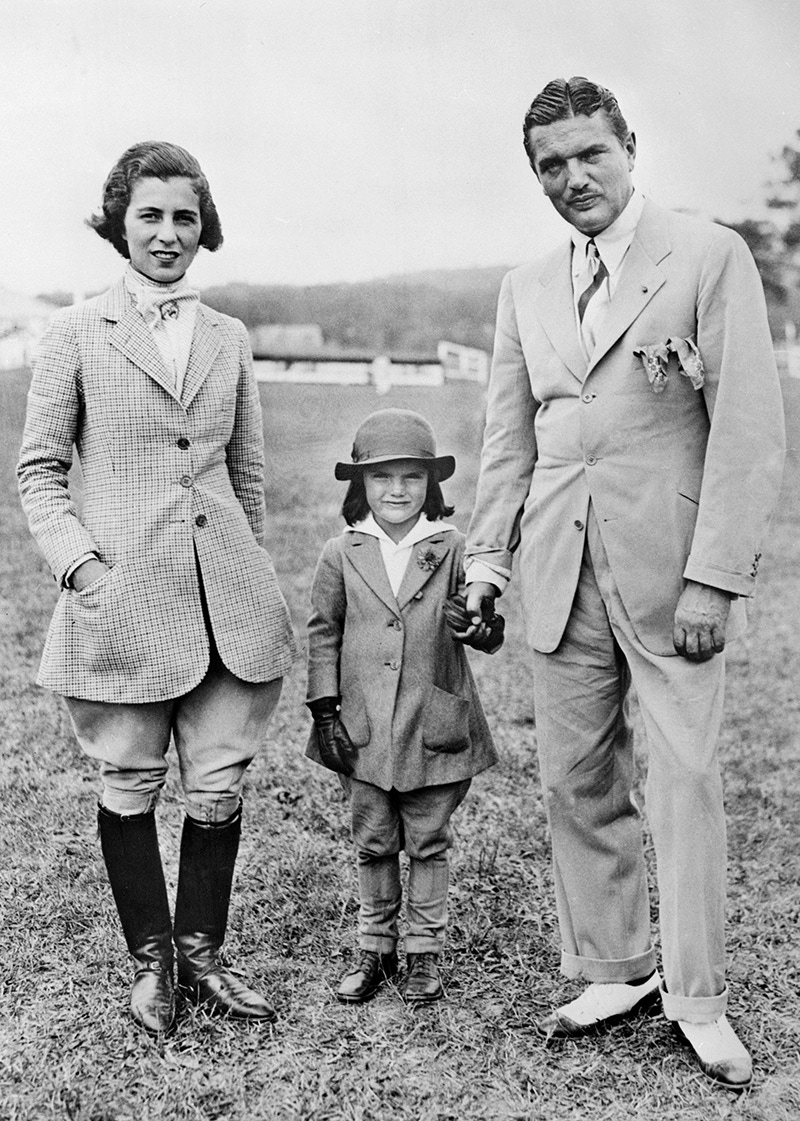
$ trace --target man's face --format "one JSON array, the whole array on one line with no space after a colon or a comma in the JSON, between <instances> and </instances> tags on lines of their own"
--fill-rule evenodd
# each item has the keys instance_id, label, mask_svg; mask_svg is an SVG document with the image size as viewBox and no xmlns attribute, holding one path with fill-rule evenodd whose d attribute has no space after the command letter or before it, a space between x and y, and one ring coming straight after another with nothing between
<instances>
[{"instance_id":1,"label":"man's face","mask_svg":"<svg viewBox=\"0 0 800 1121\"><path fill-rule=\"evenodd\" d=\"M529 130L529 144L534 156L534 169L546 194L560 215L581 232L593 236L610 226L623 211L632 193L631 171L634 165L636 147L633 133L623 145L614 133L606 111L601 109L590 116L580 115L541 126L535 126Z\"/></svg>"}]
</instances>

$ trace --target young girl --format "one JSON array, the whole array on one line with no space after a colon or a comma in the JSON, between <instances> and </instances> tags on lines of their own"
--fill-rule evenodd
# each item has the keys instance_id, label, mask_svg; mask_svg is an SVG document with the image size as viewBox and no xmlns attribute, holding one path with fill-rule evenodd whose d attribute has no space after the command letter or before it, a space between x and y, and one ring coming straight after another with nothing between
<instances>
[{"instance_id":1,"label":"young girl","mask_svg":"<svg viewBox=\"0 0 800 1121\"><path fill-rule=\"evenodd\" d=\"M467 619L451 632L448 614L458 621L460 600L450 601L463 581L463 534L440 520L453 512L445 505L439 483L454 473L453 456L436 456L434 432L423 416L407 410L387 409L370 415L357 430L350 463L336 464L335 478L351 482L341 511L349 527L326 543L314 577L309 635L308 704L315 722L306 755L340 774L350 801L360 890L359 959L337 988L337 998L344 1003L362 1003L397 972L398 915L401 903L399 852L404 849L409 858L406 1001L431 1002L444 996L438 966L443 947L447 914L448 852L452 839L449 818L466 796L472 777L496 762L496 753L463 648ZM501 644L501 622L498 618L466 641L492 652Z\"/></svg>"}]
</instances>

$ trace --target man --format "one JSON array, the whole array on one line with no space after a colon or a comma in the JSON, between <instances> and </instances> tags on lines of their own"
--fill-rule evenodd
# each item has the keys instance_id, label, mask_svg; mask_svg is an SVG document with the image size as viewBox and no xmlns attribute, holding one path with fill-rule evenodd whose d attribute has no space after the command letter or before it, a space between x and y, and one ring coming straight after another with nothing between
<instances>
[{"instance_id":1,"label":"man","mask_svg":"<svg viewBox=\"0 0 800 1121\"><path fill-rule=\"evenodd\" d=\"M743 240L726 228L663 210L634 191L631 179L637 145L611 92L583 78L552 81L535 99L525 119L525 146L534 172L555 208L573 228L570 241L543 259L508 273L501 290L478 497L468 536L468 639L482 630L510 576L512 554L519 548L519 575L533 660L533 692L542 779L551 833L564 975L590 982L576 1000L556 1010L539 1025L550 1036L582 1036L661 1003L712 1079L738 1090L751 1082L752 1060L727 1020L723 932L726 855L725 825L716 745L722 712L725 643L743 629L743 601L752 595L765 529L779 490L784 448L781 398L759 277ZM637 692L650 752L645 800L657 858L663 977L656 971L638 810L631 795L634 766L627 698L632 686Z\"/></svg>"}]
</instances>

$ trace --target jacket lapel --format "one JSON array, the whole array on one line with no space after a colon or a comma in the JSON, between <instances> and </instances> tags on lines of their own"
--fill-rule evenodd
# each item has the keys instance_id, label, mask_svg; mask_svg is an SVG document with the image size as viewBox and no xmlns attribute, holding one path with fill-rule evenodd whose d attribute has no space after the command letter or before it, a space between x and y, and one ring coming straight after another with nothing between
<instances>
[{"instance_id":1,"label":"jacket lapel","mask_svg":"<svg viewBox=\"0 0 800 1121\"><path fill-rule=\"evenodd\" d=\"M190 355L183 386L182 403L184 407L188 408L207 376L220 350L221 345L218 323L209 317L202 305L198 305Z\"/></svg>"},{"instance_id":2,"label":"jacket lapel","mask_svg":"<svg viewBox=\"0 0 800 1121\"><path fill-rule=\"evenodd\" d=\"M552 254L546 263L540 277L540 288L534 296L534 308L537 316L554 349L573 375L581 382L585 378L587 362L580 345L575 318L571 276L571 242L567 242Z\"/></svg>"},{"instance_id":3,"label":"jacket lapel","mask_svg":"<svg viewBox=\"0 0 800 1121\"><path fill-rule=\"evenodd\" d=\"M450 548L442 534L421 540L413 547L404 576L397 594L397 604L401 610L417 595L446 557Z\"/></svg>"},{"instance_id":4,"label":"jacket lapel","mask_svg":"<svg viewBox=\"0 0 800 1121\"><path fill-rule=\"evenodd\" d=\"M347 547L346 555L363 580L394 614L398 615L398 603L392 591L380 551L379 541L371 535L358 532L350 532L345 535Z\"/></svg>"},{"instance_id":5,"label":"jacket lapel","mask_svg":"<svg viewBox=\"0 0 800 1121\"><path fill-rule=\"evenodd\" d=\"M592 370L630 326L666 281L659 264L671 251L666 216L651 203L646 203L633 240L623 264L618 285L605 317L600 323L595 347L588 370Z\"/></svg>"},{"instance_id":6,"label":"jacket lapel","mask_svg":"<svg viewBox=\"0 0 800 1121\"><path fill-rule=\"evenodd\" d=\"M101 298L98 305L101 316L115 323L109 337L110 344L158 383L171 396L177 400L172 376L167 370L157 346L142 317L133 304L122 279L121 280Z\"/></svg>"}]
</instances>

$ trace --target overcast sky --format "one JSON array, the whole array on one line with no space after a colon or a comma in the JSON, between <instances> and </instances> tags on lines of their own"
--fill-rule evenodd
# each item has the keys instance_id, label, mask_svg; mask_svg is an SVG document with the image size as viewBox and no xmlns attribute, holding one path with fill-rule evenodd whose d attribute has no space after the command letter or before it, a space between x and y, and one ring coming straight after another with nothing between
<instances>
[{"instance_id":1,"label":"overcast sky","mask_svg":"<svg viewBox=\"0 0 800 1121\"><path fill-rule=\"evenodd\" d=\"M104 177L126 146L144 139L168 139L197 155L211 183L226 241L214 256L201 250L191 278L202 286L235 280L292 284L362 279L430 268L519 263L554 245L564 229L525 163L520 124L532 97L552 78L583 74L614 90L640 145L634 182L658 202L726 219L759 216L772 155L800 130L800 3L796 0L1 0L2 64L0 206L4 235L0 285L31 294L55 289L96 290L117 278L122 260L82 222L98 206Z\"/></svg>"}]
</instances>

